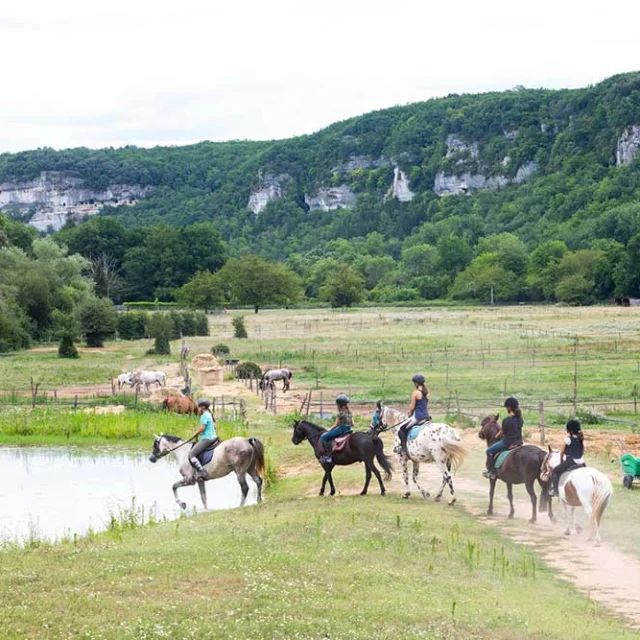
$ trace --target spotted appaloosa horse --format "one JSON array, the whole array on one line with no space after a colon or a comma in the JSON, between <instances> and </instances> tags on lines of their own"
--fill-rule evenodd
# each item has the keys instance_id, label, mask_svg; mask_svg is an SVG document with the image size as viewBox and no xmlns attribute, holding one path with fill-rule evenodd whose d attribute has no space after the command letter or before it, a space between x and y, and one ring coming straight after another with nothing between
<instances>
[{"instance_id":1,"label":"spotted appaloosa horse","mask_svg":"<svg viewBox=\"0 0 640 640\"><path fill-rule=\"evenodd\" d=\"M599 527L604 512L613 494L613 488L611 482L603 473L592 467L580 467L569 470L561 475L559 483L559 499L562 504L567 524L565 535L570 535L572 525L576 533L580 533L581 529L575 522L575 506L582 506L587 516L590 520L591 531L589 540L595 540L595 545L599 546L601 541ZM560 451L549 448L549 453L544 459L541 476L544 479L548 480L552 471L561 461ZM570 510L570 516L566 518L567 506Z\"/></svg>"},{"instance_id":2,"label":"spotted appaloosa horse","mask_svg":"<svg viewBox=\"0 0 640 640\"><path fill-rule=\"evenodd\" d=\"M548 482L541 477L542 467L546 455L545 451L534 445L523 445L516 448L505 460L501 468L496 471L498 478L490 480L490 497L487 515L493 515L493 501L497 479L503 480L507 486L507 494L510 505L509 519L514 518L513 491L513 484L519 484L524 483L531 500L532 512L530 523L535 523L537 519L537 497L534 486L535 480L539 482L541 489L540 510L544 509L546 504L549 518L553 523L555 520L552 508L552 504L547 495ZM490 446L497 441L500 428L498 421L499 415L491 415L484 418L481 423L481 428L478 435Z\"/></svg>"},{"instance_id":3,"label":"spotted appaloosa horse","mask_svg":"<svg viewBox=\"0 0 640 640\"><path fill-rule=\"evenodd\" d=\"M442 484L435 500L440 502L445 486L449 487L451 498L448 504L453 505L456 501L453 484L452 473L462 464L468 452L455 429L444 423L435 423L427 422L416 438L407 442L407 449L399 454L405 485L404 499L410 497L408 474L408 460L412 460L413 470L412 476L414 484L418 487L424 499L430 498L430 493L420 486L418 481L420 462L435 462L442 474ZM376 434L394 428L394 444L397 448L400 443L398 429L407 418L405 414L377 402L378 423L371 425L370 430Z\"/></svg>"}]
</instances>

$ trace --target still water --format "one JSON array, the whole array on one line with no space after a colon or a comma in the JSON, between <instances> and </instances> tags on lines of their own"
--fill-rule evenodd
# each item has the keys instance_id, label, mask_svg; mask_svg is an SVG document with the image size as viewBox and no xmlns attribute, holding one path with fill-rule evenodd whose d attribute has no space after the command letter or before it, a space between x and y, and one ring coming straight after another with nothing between
<instances>
[{"instance_id":1,"label":"still water","mask_svg":"<svg viewBox=\"0 0 640 640\"><path fill-rule=\"evenodd\" d=\"M173 500L172 484L181 478L176 461L169 456L153 464L148 460L149 453L117 452L105 448L25 447L0 447L0 541L24 541L34 537L55 541L65 536L83 535L90 529L97 531L105 529L110 519L110 514L117 516L134 505L139 514L143 509L145 522L151 516L157 520L177 518L181 511ZM242 493L234 473L223 478L206 482L209 509L223 509L239 506ZM203 509L197 486L180 488L179 497L187 503L187 512L192 513L195 506L199 512ZM248 477L250 488L247 504L255 503L255 486Z\"/></svg>"}]
</instances>

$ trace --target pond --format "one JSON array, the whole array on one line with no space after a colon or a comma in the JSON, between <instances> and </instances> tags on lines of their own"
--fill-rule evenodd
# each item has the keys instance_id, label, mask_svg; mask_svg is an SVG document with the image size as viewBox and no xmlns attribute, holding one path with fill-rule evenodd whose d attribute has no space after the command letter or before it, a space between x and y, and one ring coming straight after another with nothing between
<instances>
[{"instance_id":1,"label":"pond","mask_svg":"<svg viewBox=\"0 0 640 640\"><path fill-rule=\"evenodd\" d=\"M157 520L178 518L181 511L174 501L171 486L180 479L177 462L171 456L152 464L148 459L149 453L118 451L106 448L52 447L0 447L0 542L23 542L35 539L54 540L106 529L112 514L116 517L134 511L147 522L151 517ZM219 509L238 507L242 494L234 473L222 478L206 482L209 509ZM197 486L180 488L179 497L187 503L187 513L203 509ZM247 504L254 504L256 500L255 486L248 477L250 489Z\"/></svg>"}]
</instances>

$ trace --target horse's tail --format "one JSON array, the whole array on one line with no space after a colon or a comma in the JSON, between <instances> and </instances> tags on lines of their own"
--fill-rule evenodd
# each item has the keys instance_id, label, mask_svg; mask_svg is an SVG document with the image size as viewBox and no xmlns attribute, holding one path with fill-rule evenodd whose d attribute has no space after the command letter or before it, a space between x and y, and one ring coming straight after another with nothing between
<instances>
[{"instance_id":1,"label":"horse's tail","mask_svg":"<svg viewBox=\"0 0 640 640\"><path fill-rule=\"evenodd\" d=\"M265 467L264 447L260 439L253 437L249 437L248 441L254 450L254 463L256 471L261 477L264 477Z\"/></svg>"},{"instance_id":2,"label":"horse's tail","mask_svg":"<svg viewBox=\"0 0 640 640\"><path fill-rule=\"evenodd\" d=\"M447 457L453 471L457 470L464 461L468 454L468 451L466 447L461 441L445 438L442 442L441 446Z\"/></svg>"},{"instance_id":3,"label":"horse's tail","mask_svg":"<svg viewBox=\"0 0 640 640\"><path fill-rule=\"evenodd\" d=\"M164 398L162 402L162 410L165 411L169 411L169 398Z\"/></svg>"},{"instance_id":4,"label":"horse's tail","mask_svg":"<svg viewBox=\"0 0 640 640\"><path fill-rule=\"evenodd\" d=\"M389 457L384 454L383 446L384 446L382 441L377 435L373 437L373 442L375 453L376 458L378 462L385 472L385 480L387 481L391 480L392 476L392 467L389 460Z\"/></svg>"},{"instance_id":5,"label":"horse's tail","mask_svg":"<svg viewBox=\"0 0 640 640\"><path fill-rule=\"evenodd\" d=\"M593 468L591 477L594 485L592 495L592 509L591 522L592 526L599 526L604 512L613 494L613 488L609 479L602 473Z\"/></svg>"}]
</instances>

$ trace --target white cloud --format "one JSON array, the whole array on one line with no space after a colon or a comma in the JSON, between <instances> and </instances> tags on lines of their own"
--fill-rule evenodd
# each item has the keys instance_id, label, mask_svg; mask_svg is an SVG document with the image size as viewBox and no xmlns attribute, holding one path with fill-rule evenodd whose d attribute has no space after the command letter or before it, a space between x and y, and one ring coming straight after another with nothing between
<instances>
[{"instance_id":1,"label":"white cloud","mask_svg":"<svg viewBox=\"0 0 640 640\"><path fill-rule=\"evenodd\" d=\"M450 93L505 89L515 86L577 87L596 82L612 74L640 68L640 54L628 28L640 15L638 4L620 0L601 3L540 0L537 4L495 0L460 0L456 3L409 0L395 3L357 0L320 0L224 1L110 0L109 4L88 0L4 0L0 9L0 48L3 88L0 104L0 151L39 147L180 144L206 139L276 138L311 132L336 120L372 110Z\"/></svg>"}]
</instances>

